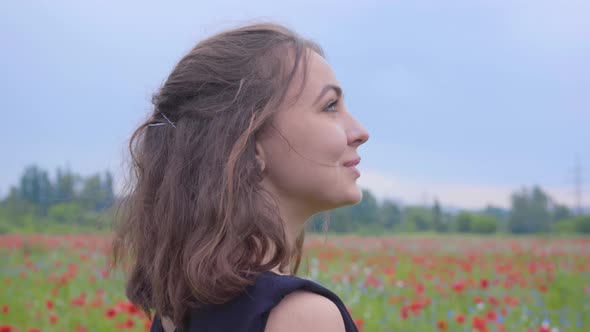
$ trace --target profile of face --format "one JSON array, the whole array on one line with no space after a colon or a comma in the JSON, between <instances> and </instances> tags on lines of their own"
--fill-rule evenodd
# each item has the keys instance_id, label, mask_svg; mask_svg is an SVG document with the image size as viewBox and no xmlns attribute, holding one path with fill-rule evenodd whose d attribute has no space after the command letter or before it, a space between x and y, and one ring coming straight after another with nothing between
<instances>
[{"instance_id":1,"label":"profile of face","mask_svg":"<svg viewBox=\"0 0 590 332\"><path fill-rule=\"evenodd\" d=\"M302 213L310 215L342 206L355 204L362 199L362 192L357 186L356 181L360 174L356 168L347 165L360 158L357 148L368 140L369 133L347 110L342 99L340 85L332 69L323 57L310 50L305 83L301 91L302 69L302 65L287 93L287 100L293 99L300 90L301 92L296 101L278 110L268 131L257 140L256 147L257 159L264 169L262 185L278 197L282 204L286 204Z\"/></svg>"}]
</instances>

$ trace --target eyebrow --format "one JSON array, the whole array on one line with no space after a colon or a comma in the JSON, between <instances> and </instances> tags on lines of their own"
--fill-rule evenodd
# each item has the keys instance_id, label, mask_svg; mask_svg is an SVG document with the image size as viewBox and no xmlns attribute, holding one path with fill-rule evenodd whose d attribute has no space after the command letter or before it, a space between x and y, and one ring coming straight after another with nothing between
<instances>
[{"instance_id":1,"label":"eyebrow","mask_svg":"<svg viewBox=\"0 0 590 332\"><path fill-rule=\"evenodd\" d=\"M319 95L313 103L314 106L328 91L333 90L334 90L337 95L338 99L339 98L343 95L342 88L339 87L339 86L331 84L326 84L322 89Z\"/></svg>"}]
</instances>

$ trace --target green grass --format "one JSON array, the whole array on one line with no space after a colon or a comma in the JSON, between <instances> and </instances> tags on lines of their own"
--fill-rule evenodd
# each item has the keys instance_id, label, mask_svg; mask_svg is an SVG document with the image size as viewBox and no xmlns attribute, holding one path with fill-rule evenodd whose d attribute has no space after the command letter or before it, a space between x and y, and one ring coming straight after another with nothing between
<instances>
[{"instance_id":1,"label":"green grass","mask_svg":"<svg viewBox=\"0 0 590 332\"><path fill-rule=\"evenodd\" d=\"M324 243L324 236L308 236L305 255L299 276L311 279L334 291L347 305L363 331L437 331L437 324L446 324L448 331L473 331L473 317L485 318L488 331L538 331L545 319L561 331L590 331L590 261L590 238L487 237L437 236L403 236L381 237L337 236L330 234ZM36 328L42 331L75 331L80 328L90 331L112 331L129 320L135 325L128 331L148 331L149 322L139 313L130 313L124 294L124 276L120 273L106 275L105 245L109 242L104 235L70 235L60 236L13 235L0 237L0 309L7 306L8 313L0 312L0 325L8 325L18 332ZM118 314L111 320L106 313L113 308ZM458 314L465 315L465 323L455 322ZM460 291L454 290L460 283L465 287ZM483 305L476 305L476 298L482 299ZM51 315L57 318L55 324L51 323ZM50 310L46 301L54 302ZM486 287L482 287L482 280L488 281Z\"/></svg>"}]
</instances>

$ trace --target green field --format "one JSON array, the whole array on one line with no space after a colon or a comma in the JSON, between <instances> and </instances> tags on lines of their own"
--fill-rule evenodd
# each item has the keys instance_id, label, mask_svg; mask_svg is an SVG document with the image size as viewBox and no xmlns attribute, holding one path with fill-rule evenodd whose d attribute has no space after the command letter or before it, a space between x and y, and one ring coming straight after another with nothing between
<instances>
[{"instance_id":1,"label":"green field","mask_svg":"<svg viewBox=\"0 0 590 332\"><path fill-rule=\"evenodd\" d=\"M340 296L363 331L590 331L590 238L507 238L420 236L365 237L328 235L327 240L322 236L308 236L300 276L314 280L331 289ZM122 273L108 274L106 252L109 237L98 235L7 235L0 238L0 331L111 331L115 330L148 331L150 323L138 310L126 301L123 289L124 279Z\"/></svg>"}]
</instances>

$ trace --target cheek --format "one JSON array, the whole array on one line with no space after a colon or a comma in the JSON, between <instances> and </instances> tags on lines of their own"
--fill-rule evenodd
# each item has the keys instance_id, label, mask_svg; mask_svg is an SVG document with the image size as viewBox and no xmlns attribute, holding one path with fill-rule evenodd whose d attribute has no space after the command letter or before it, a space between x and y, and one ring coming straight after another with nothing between
<instances>
[{"instance_id":1,"label":"cheek","mask_svg":"<svg viewBox=\"0 0 590 332\"><path fill-rule=\"evenodd\" d=\"M305 158L320 164L336 166L342 162L347 148L347 139L344 129L338 123L314 123L297 129L298 135L290 135L290 141L294 148Z\"/></svg>"},{"instance_id":2,"label":"cheek","mask_svg":"<svg viewBox=\"0 0 590 332\"><path fill-rule=\"evenodd\" d=\"M327 196L328 192L334 190L339 191L344 174L339 166L347 156L343 155L347 148L347 139L343 128L335 123L315 123L306 125L293 126L281 131L290 143L292 148L281 138L275 141L273 145L271 163L271 175L275 183L284 190L292 193L310 198L317 196Z\"/></svg>"}]
</instances>

